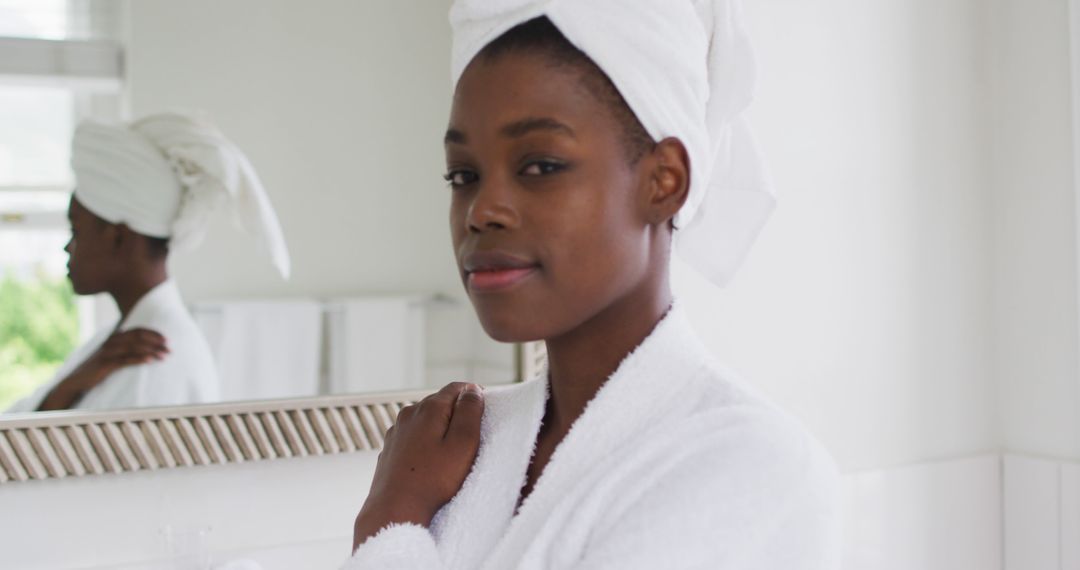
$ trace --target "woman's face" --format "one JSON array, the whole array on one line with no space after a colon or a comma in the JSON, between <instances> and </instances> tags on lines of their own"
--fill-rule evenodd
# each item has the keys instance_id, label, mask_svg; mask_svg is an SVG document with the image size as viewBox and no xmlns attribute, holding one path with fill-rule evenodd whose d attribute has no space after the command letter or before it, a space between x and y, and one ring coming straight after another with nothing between
<instances>
[{"instance_id":1,"label":"woman's face","mask_svg":"<svg viewBox=\"0 0 1080 570\"><path fill-rule=\"evenodd\" d=\"M116 253L111 246L114 240L114 228L93 214L73 197L69 203L68 216L71 226L71 237L64 250L69 254L68 272L74 291L79 295L96 294L107 290L110 270Z\"/></svg>"},{"instance_id":2,"label":"woman's face","mask_svg":"<svg viewBox=\"0 0 1080 570\"><path fill-rule=\"evenodd\" d=\"M513 342L553 338L570 331L631 296L635 289L645 286L658 261L652 253L649 211L647 160L630 163L615 116L595 94L589 93L574 67L552 65L541 55L507 53L492 59L480 57L472 62L460 80L454 97L445 148L452 199L450 214L453 247L464 284L486 332L498 341Z\"/></svg>"}]
</instances>

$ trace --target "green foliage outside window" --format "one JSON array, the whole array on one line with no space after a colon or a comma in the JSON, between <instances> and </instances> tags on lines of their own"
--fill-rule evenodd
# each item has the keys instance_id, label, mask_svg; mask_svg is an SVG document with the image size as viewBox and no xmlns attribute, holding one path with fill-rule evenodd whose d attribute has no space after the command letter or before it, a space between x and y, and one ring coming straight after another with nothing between
<instances>
[{"instance_id":1,"label":"green foliage outside window","mask_svg":"<svg viewBox=\"0 0 1080 570\"><path fill-rule=\"evenodd\" d=\"M34 279L18 279L9 273L0 280L0 412L48 380L70 352L76 347L79 331L78 318L74 294L66 278L39 275Z\"/></svg>"}]
</instances>

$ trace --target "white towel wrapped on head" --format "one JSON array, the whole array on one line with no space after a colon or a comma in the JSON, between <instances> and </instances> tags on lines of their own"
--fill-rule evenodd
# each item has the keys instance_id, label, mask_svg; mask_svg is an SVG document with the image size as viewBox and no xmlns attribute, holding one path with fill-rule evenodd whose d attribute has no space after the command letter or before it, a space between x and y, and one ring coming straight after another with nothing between
<instances>
[{"instance_id":1,"label":"white towel wrapped on head","mask_svg":"<svg viewBox=\"0 0 1080 570\"><path fill-rule=\"evenodd\" d=\"M260 180L246 155L206 119L179 113L160 113L143 118L128 125L118 125L87 121L80 124L73 139L71 164L76 176L75 198L95 215L113 224L123 223L142 235L169 239L174 248L187 249L198 245L205 236L212 212L227 204L239 226L259 241L282 276L287 278L290 273L290 259L279 222Z\"/></svg>"},{"instance_id":2,"label":"white towel wrapped on head","mask_svg":"<svg viewBox=\"0 0 1080 570\"><path fill-rule=\"evenodd\" d=\"M751 99L755 78L755 64L739 0L458 0L451 9L450 17L453 28L452 77L455 84L471 61L485 46L515 26L541 16L547 17L571 43L584 52L611 80L651 137L657 141L673 136L683 142L690 157L691 185L688 199L676 218L676 247L678 254L714 283L724 286L734 275L776 203L760 155L742 116Z\"/></svg>"}]
</instances>

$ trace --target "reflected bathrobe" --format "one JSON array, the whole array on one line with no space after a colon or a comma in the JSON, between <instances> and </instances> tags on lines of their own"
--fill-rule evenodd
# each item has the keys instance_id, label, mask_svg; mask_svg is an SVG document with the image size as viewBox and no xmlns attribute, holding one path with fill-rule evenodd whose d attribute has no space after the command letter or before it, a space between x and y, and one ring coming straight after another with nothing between
<instances>
[{"instance_id":1,"label":"reflected bathrobe","mask_svg":"<svg viewBox=\"0 0 1080 570\"><path fill-rule=\"evenodd\" d=\"M178 288L173 281L167 280L146 293L134 306L124 322L104 328L67 358L52 380L10 408L6 412L27 412L35 410L52 389L100 347L114 331L146 328L162 334L170 351L162 361L120 368L90 391L75 405L75 409L96 410L179 405L213 402L219 399L220 388L212 354L206 341L182 301Z\"/></svg>"},{"instance_id":2,"label":"reflected bathrobe","mask_svg":"<svg viewBox=\"0 0 1080 570\"><path fill-rule=\"evenodd\" d=\"M622 362L560 443L531 493L514 513L541 421L548 392L546 382L535 381L486 391L479 455L460 492L436 516L429 529L408 524L387 527L361 545L343 568L391 570L630 569L820 570L838 568L839 536L837 473L834 464L822 447L794 420L770 404L711 360L677 304L639 347Z\"/></svg>"}]
</instances>

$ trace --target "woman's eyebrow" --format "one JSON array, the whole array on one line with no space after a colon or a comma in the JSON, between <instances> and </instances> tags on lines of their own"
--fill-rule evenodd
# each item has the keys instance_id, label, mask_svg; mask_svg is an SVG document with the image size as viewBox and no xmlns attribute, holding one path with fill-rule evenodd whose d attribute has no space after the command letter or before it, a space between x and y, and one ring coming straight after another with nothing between
<instances>
[{"instance_id":1,"label":"woman's eyebrow","mask_svg":"<svg viewBox=\"0 0 1080 570\"><path fill-rule=\"evenodd\" d=\"M552 118L546 117L535 117L533 118L528 118L513 122L502 127L500 134L505 137L514 138L518 138L535 131L555 131L560 132L573 138L576 138L574 131L568 126Z\"/></svg>"},{"instance_id":2,"label":"woman's eyebrow","mask_svg":"<svg viewBox=\"0 0 1080 570\"><path fill-rule=\"evenodd\" d=\"M515 121L504 126L500 129L500 133L503 137L518 138L537 131L549 131L559 132L575 139L577 134L569 126L550 117L533 117ZM455 144L467 144L467 137L464 132L450 127L444 137L444 145Z\"/></svg>"},{"instance_id":3,"label":"woman's eyebrow","mask_svg":"<svg viewBox=\"0 0 1080 570\"><path fill-rule=\"evenodd\" d=\"M451 127L447 131L444 137L444 145L453 144L467 144L467 138L464 133Z\"/></svg>"}]
</instances>

